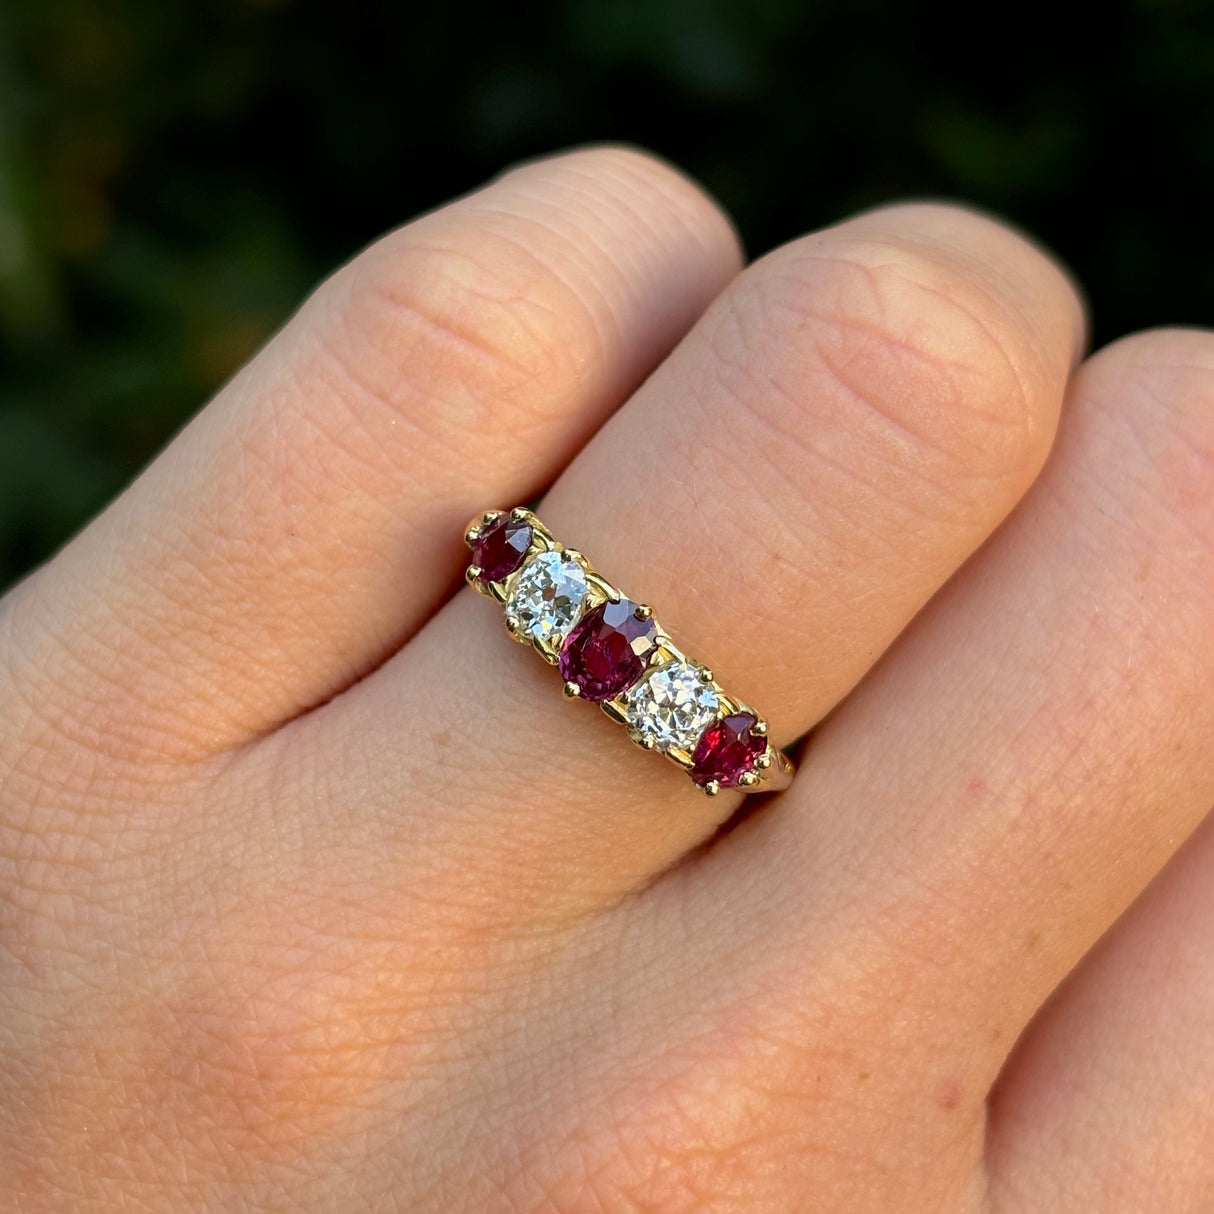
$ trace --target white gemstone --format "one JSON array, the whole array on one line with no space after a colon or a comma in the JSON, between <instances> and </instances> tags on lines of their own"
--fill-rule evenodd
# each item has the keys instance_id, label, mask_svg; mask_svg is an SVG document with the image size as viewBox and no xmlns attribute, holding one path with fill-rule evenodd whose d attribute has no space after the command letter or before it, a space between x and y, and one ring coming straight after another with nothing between
<instances>
[{"instance_id":1,"label":"white gemstone","mask_svg":"<svg viewBox=\"0 0 1214 1214\"><path fill-rule=\"evenodd\" d=\"M550 551L536 554L523 567L505 604L506 616L521 637L559 645L581 616L588 588L584 569L579 564L563 554Z\"/></svg>"},{"instance_id":2,"label":"white gemstone","mask_svg":"<svg viewBox=\"0 0 1214 1214\"><path fill-rule=\"evenodd\" d=\"M719 713L719 698L713 687L704 681L700 669L681 659L676 659L654 670L633 688L627 698L627 717L630 724L645 738L652 738L657 749L664 752L673 749L692 752L704 728L716 719Z\"/></svg>"}]
</instances>

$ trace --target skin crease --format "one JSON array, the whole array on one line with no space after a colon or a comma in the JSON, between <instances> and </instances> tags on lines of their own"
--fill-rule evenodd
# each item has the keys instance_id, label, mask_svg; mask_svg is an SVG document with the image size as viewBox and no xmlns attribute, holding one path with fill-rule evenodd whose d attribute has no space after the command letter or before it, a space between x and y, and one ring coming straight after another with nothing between
<instances>
[{"instance_id":1,"label":"skin crease","mask_svg":"<svg viewBox=\"0 0 1214 1214\"><path fill-rule=\"evenodd\" d=\"M1214 338L1197 330L1139 333L1085 359L1077 291L1047 254L997 221L951 206L886 207L793 242L744 268L730 223L696 185L645 152L595 147L527 165L390 235L338 272L107 513L0 602L0 1209L30 1214L136 1211L757 1214L1197 1214L1214 1209L1210 956L1214 700ZM792 790L741 815L735 794L707 801L662 760L636 752L591 706L563 701L555 674L503 634L500 609L457 586L467 518L544 494L539 514L763 712L803 764Z\"/></svg>"}]
</instances>

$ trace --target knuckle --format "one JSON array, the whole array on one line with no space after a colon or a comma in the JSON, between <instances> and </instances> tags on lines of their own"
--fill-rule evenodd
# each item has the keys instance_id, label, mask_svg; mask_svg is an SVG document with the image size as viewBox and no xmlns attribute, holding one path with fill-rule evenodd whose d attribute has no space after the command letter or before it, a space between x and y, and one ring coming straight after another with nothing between
<instances>
[{"instance_id":1,"label":"knuckle","mask_svg":"<svg viewBox=\"0 0 1214 1214\"><path fill-rule=\"evenodd\" d=\"M731 321L716 349L725 374L736 380L762 375L763 383L745 383L736 391L792 438L811 429L811 414L829 411L831 428L841 427L863 440L857 448L883 475L901 470L943 495L949 510L990 495L993 482L1018 494L1041 466L1050 445L1066 372L1065 358L1040 347L1014 302L953 258L909 244L871 237L841 234L806 238L775 252L747 273L731 301Z\"/></svg>"},{"instance_id":2,"label":"knuckle","mask_svg":"<svg viewBox=\"0 0 1214 1214\"><path fill-rule=\"evenodd\" d=\"M602 144L580 148L549 161L547 187L553 194L552 202L560 209L562 223L579 216L582 224L600 223L606 218L637 233L637 245L648 244L656 234L664 236L663 245L680 248L689 242L710 262L727 264L735 272L742 260L742 249L730 219L713 198L692 178L675 165L653 152L629 144ZM502 179L508 182L520 171L511 169Z\"/></svg>"},{"instance_id":3,"label":"knuckle","mask_svg":"<svg viewBox=\"0 0 1214 1214\"><path fill-rule=\"evenodd\" d=\"M655 156L626 146L580 149L538 166L525 165L505 173L493 186L388 234L335 274L304 307L311 323L293 327L291 339L319 352L317 359L299 358L300 384L322 383L339 405L339 426L354 412L355 436L364 428L380 432L385 411L432 439L436 459L451 459L451 439L469 428L514 434L564 424L570 399L598 381L625 389L645 368L646 355L627 336L636 316L653 312L652 330L678 323L656 312L653 301L668 291L669 269L676 265L708 281L738 259L736 239L724 214L694 182Z\"/></svg>"},{"instance_id":4,"label":"knuckle","mask_svg":"<svg viewBox=\"0 0 1214 1214\"><path fill-rule=\"evenodd\" d=\"M1122 700L1138 706L1130 730L1150 719L1152 736L1169 737L1201 736L1209 721L1200 707L1209 702L1214 639L1207 606L1214 591L1214 345L1214 335L1184 330L1157 330L1121 339L1093 356L1079 376L1058 465L1057 489L1048 500L1069 529L1080 562L1103 570L1103 593L1089 584L1079 606L1085 617L1085 653L1113 655L1104 674L1117 682Z\"/></svg>"},{"instance_id":5,"label":"knuckle","mask_svg":"<svg viewBox=\"0 0 1214 1214\"><path fill-rule=\"evenodd\" d=\"M1157 419L1167 422L1166 430L1201 455L1208 457L1214 444L1214 332L1177 328L1155 330L1136 334L1119 341L1102 353L1101 358L1114 363L1116 378L1128 383Z\"/></svg>"},{"instance_id":6,"label":"knuckle","mask_svg":"<svg viewBox=\"0 0 1214 1214\"><path fill-rule=\"evenodd\" d=\"M1080 402L1088 425L1101 426L1112 420L1122 452L1101 462L1106 475L1135 475L1152 505L1137 505L1140 521L1151 530L1150 516L1161 510L1181 525L1186 541L1194 541L1207 553L1214 542L1214 333L1197 330L1163 329L1134 334L1111 345L1092 358Z\"/></svg>"},{"instance_id":7,"label":"knuckle","mask_svg":"<svg viewBox=\"0 0 1214 1214\"><path fill-rule=\"evenodd\" d=\"M645 150L632 147L618 146L600 150L612 159L604 167L604 175L610 175L614 181L617 204L628 208L636 225L642 230L652 233L656 215L663 215L671 230L665 242L670 245L690 243L691 255L702 266L717 265L730 277L740 269L746 260L740 237L726 211L697 181L670 162Z\"/></svg>"},{"instance_id":8,"label":"knuckle","mask_svg":"<svg viewBox=\"0 0 1214 1214\"><path fill-rule=\"evenodd\" d=\"M696 183L670 162L648 149L625 143L612 143L582 146L566 153L548 163L557 167L566 180L585 183L600 193L605 184L626 194L633 192L648 194L658 192L690 205L715 207ZM507 170L497 180L510 181L525 172L529 166L525 164Z\"/></svg>"},{"instance_id":9,"label":"knuckle","mask_svg":"<svg viewBox=\"0 0 1214 1214\"><path fill-rule=\"evenodd\" d=\"M562 397L562 385L576 381L577 368L596 358L603 342L598 319L576 288L562 278L520 235L451 218L435 218L417 230L404 229L389 236L337 274L312 303L322 314L314 330L321 335L330 384L336 375L335 394L357 413L384 408L446 438L452 430L471 426L500 428L506 418L516 428L536 403Z\"/></svg>"},{"instance_id":10,"label":"knuckle","mask_svg":"<svg viewBox=\"0 0 1214 1214\"><path fill-rule=\"evenodd\" d=\"M816 332L816 347L825 367L855 400L880 413L940 461L940 471L995 476L1016 473L1044 458L1048 404L1037 372L1020 343L1021 327L994 297L954 267L918 251L868 242L854 243L815 265L829 322Z\"/></svg>"}]
</instances>

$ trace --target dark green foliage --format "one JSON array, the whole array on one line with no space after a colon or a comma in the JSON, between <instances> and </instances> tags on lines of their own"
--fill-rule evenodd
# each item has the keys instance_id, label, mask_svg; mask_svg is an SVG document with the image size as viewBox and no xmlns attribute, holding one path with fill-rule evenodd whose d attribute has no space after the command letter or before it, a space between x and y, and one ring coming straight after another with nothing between
<instances>
[{"instance_id":1,"label":"dark green foliage","mask_svg":"<svg viewBox=\"0 0 1214 1214\"><path fill-rule=\"evenodd\" d=\"M1153 322L1210 322L1214 259L1209 223L1214 183L1214 11L1209 4L1143 0L1105 5L918 5L891 0L569 0L530 4L359 4L317 0L0 0L0 586L51 551L131 475L284 318L310 283L381 230L478 182L514 158L603 137L649 145L696 173L731 208L753 253L854 208L906 193L960 196L1002 211L1054 244L1090 290L1098 341Z\"/></svg>"}]
</instances>

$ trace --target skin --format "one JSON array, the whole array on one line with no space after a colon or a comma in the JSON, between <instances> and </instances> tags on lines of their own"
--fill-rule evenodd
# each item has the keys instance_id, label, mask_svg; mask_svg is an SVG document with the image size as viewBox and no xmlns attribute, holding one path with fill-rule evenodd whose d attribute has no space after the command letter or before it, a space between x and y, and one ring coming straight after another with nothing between
<instances>
[{"instance_id":1,"label":"skin","mask_svg":"<svg viewBox=\"0 0 1214 1214\"><path fill-rule=\"evenodd\" d=\"M729 222L692 181L645 153L598 147L526 165L386 237L336 273L108 511L0 604L0 1205L23 1214L142 1211L755 1214L1200 1214L1214 1189L1214 828L1204 820L1214 802L1214 336L1177 329L1137 334L1086 357L1078 292L1048 253L996 221L953 206L890 206L795 241L745 268ZM769 718L775 739L802 751L793 789L740 815L737 794L703 799L670 764L639 752L503 630L500 610L459 585L468 518L542 496L540 516Z\"/></svg>"}]
</instances>

